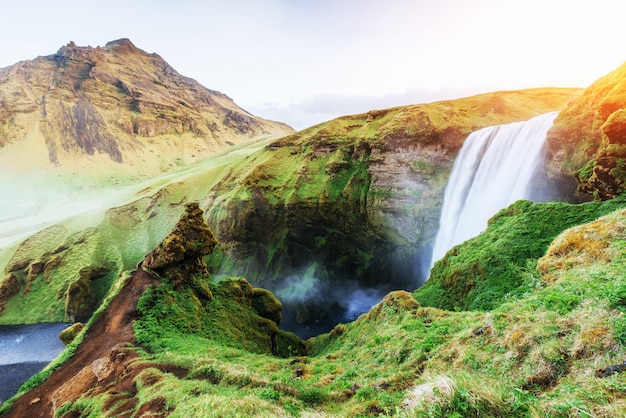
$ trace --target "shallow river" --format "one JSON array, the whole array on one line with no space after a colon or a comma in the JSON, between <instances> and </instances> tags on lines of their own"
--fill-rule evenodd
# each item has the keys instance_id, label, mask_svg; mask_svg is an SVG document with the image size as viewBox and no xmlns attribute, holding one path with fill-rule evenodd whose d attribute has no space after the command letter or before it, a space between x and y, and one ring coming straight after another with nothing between
<instances>
[{"instance_id":1,"label":"shallow river","mask_svg":"<svg viewBox=\"0 0 626 418\"><path fill-rule=\"evenodd\" d=\"M69 324L59 323L42 323L32 325L0 326L0 402L4 401L15 394L21 385L33 375L42 369L64 349L64 344L59 340L58 335Z\"/></svg>"}]
</instances>

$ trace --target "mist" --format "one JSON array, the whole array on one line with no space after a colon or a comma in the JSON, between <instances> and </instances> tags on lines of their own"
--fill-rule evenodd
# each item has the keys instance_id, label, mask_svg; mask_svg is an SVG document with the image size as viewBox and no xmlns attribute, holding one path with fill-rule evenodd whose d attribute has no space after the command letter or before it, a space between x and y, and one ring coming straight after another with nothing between
<instances>
[{"instance_id":1,"label":"mist","mask_svg":"<svg viewBox=\"0 0 626 418\"><path fill-rule=\"evenodd\" d=\"M5 171L0 178L0 251L52 225L66 220L76 216L92 213L96 216L103 214L105 210L124 203L134 196L141 186L93 188L62 182L53 176L43 173L19 174Z\"/></svg>"},{"instance_id":2,"label":"mist","mask_svg":"<svg viewBox=\"0 0 626 418\"><path fill-rule=\"evenodd\" d=\"M279 280L265 286L277 296L283 305L283 312L281 329L293 332L303 339L308 338L331 331L338 323L346 323L356 320L361 315L368 312L375 305L390 291L395 290L393 285L385 281L375 285L367 285L360 283L355 279L343 277L336 277L331 273L327 272L324 267L314 262L303 268L292 271Z\"/></svg>"}]
</instances>

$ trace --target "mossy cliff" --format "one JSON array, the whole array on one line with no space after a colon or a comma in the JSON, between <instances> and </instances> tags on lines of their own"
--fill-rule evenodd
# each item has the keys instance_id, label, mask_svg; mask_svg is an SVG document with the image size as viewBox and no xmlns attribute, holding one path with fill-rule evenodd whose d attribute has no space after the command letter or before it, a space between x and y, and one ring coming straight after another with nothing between
<instances>
[{"instance_id":1,"label":"mossy cliff","mask_svg":"<svg viewBox=\"0 0 626 418\"><path fill-rule=\"evenodd\" d=\"M572 416L617 417L626 414L626 365L622 362L626 355L626 276L626 213L621 209L560 233L541 257L528 258L538 269L529 268L527 284L493 308L482 311L453 311L423 306L406 291L394 291L353 323L337 325L331 332L306 341L307 351L287 358L271 355L271 340L246 334L253 330L272 330L258 325L266 320L254 310L254 289L241 279L226 280L219 285L207 283L213 295L210 301L199 296L193 284L148 283L147 290L133 306L123 296L138 294L137 275L121 284L107 308L96 316L79 346L72 342L75 355L62 355L66 362L31 379L18 399L8 401L0 412L4 416L74 416L274 416L338 416L345 417L388 416L412 417L477 416L483 417ZM111 314L116 307L136 306L134 327L137 343L106 346L93 357L82 357L101 328L116 326ZM504 218L523 221L529 211L544 224L556 224L570 217L567 211L540 204L514 204L489 225L486 235ZM523 234L505 234L500 239L513 247ZM463 245L457 249L458 260L472 253ZM511 261L503 257L493 266L505 268ZM603 203L591 202L584 208L603 207ZM63 375L63 370L74 370L75 375Z\"/></svg>"},{"instance_id":2,"label":"mossy cliff","mask_svg":"<svg viewBox=\"0 0 626 418\"><path fill-rule=\"evenodd\" d=\"M418 285L426 278L430 245L436 233L444 189L455 157L468 133L486 126L527 119L535 115L564 107L580 91L544 89L487 94L463 99L375 111L341 118L268 142L264 150L250 156L245 171L233 169L213 190L215 200L206 203L207 215L221 243L208 261L211 268L221 274L240 274L276 292L282 300L298 299L307 301L309 311L329 308L338 289L349 291L355 286L375 288L385 292L395 288L410 288Z\"/></svg>"},{"instance_id":3,"label":"mossy cliff","mask_svg":"<svg viewBox=\"0 0 626 418\"><path fill-rule=\"evenodd\" d=\"M626 109L626 63L614 71L599 79L586 89L584 93L560 112L547 136L547 141L552 154L550 166L551 172L561 175L565 173L574 176L578 183L578 192L582 199L611 199L625 190L626 172Z\"/></svg>"}]
</instances>

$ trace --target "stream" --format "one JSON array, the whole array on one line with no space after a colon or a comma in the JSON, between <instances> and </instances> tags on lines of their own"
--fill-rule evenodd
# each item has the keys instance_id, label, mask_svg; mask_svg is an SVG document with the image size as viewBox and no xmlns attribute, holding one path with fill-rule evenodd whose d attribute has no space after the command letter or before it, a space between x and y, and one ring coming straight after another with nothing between
<instances>
[{"instance_id":1,"label":"stream","mask_svg":"<svg viewBox=\"0 0 626 418\"><path fill-rule=\"evenodd\" d=\"M42 369L60 353L65 347L58 337L59 333L69 325L64 323L41 323L30 325L16 325L0 326L0 402L4 402L15 394L25 381Z\"/></svg>"}]
</instances>

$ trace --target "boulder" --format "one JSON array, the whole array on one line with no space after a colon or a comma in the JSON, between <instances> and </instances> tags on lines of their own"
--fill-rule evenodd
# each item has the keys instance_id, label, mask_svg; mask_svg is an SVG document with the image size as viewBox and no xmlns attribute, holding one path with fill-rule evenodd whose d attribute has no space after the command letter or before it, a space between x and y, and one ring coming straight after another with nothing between
<instances>
[{"instance_id":1,"label":"boulder","mask_svg":"<svg viewBox=\"0 0 626 418\"><path fill-rule=\"evenodd\" d=\"M80 322L77 322L61 331L59 335L59 339L66 345L70 344L75 338L84 328L84 324Z\"/></svg>"}]
</instances>

